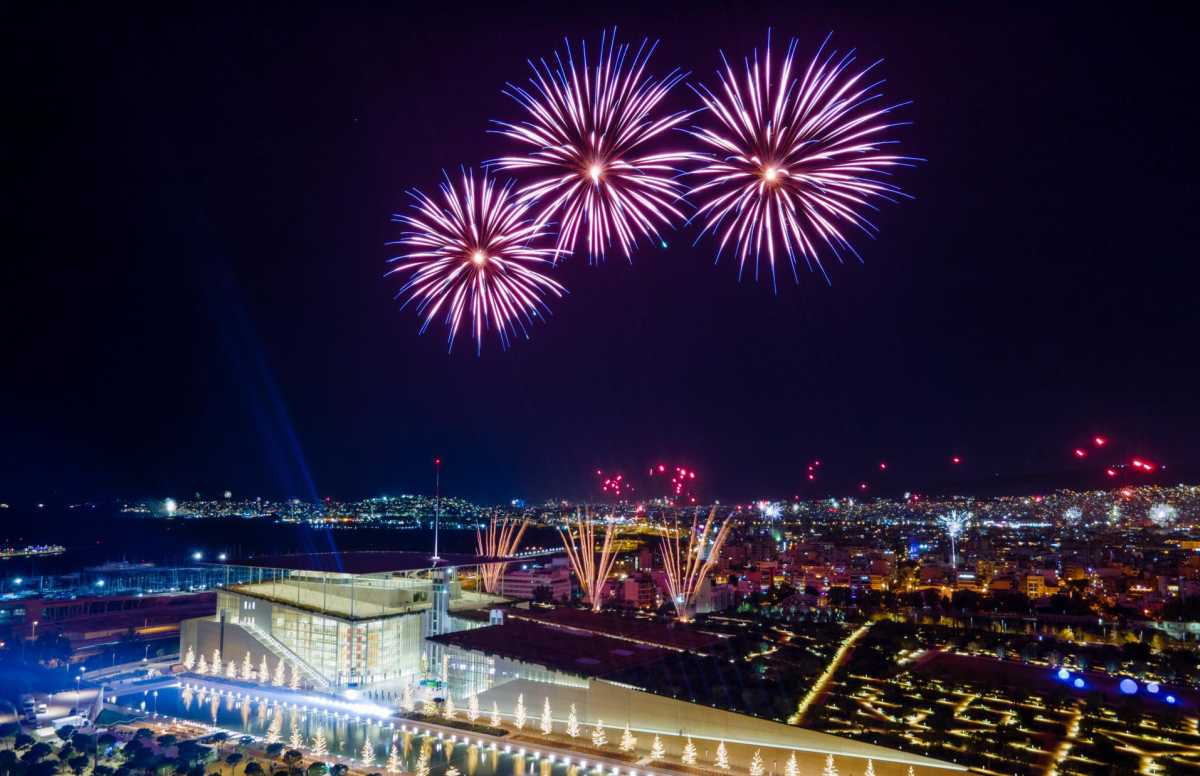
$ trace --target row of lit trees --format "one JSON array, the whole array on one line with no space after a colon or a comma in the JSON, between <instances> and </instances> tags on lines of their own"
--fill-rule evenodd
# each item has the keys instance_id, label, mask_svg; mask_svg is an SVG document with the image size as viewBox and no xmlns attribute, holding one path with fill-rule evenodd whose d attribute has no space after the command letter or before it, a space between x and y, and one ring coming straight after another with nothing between
<instances>
[{"instance_id":1,"label":"row of lit trees","mask_svg":"<svg viewBox=\"0 0 1200 776\"><path fill-rule=\"evenodd\" d=\"M272 673L267 656L263 654L256 671L249 651L245 652L240 671L236 661L230 660L223 664L220 649L213 649L210 663L203 654L197 659L194 649L189 647L182 661L184 669L203 675L222 676L229 679L251 681L294 689L299 689L301 685L301 671L295 662L288 663L280 656Z\"/></svg>"}]
</instances>

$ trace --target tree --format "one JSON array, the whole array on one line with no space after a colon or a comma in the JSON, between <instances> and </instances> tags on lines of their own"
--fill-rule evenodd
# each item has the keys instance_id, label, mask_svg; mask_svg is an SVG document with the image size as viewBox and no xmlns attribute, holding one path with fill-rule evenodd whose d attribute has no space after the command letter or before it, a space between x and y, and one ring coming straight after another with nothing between
<instances>
[{"instance_id":1,"label":"tree","mask_svg":"<svg viewBox=\"0 0 1200 776\"><path fill-rule=\"evenodd\" d=\"M225 674L228 679L237 679L237 665L235 661L231 659L226 662L226 670Z\"/></svg>"},{"instance_id":2,"label":"tree","mask_svg":"<svg viewBox=\"0 0 1200 776\"><path fill-rule=\"evenodd\" d=\"M301 684L299 668L295 662L290 663L290 676L289 687L293 690L299 690Z\"/></svg>"},{"instance_id":3,"label":"tree","mask_svg":"<svg viewBox=\"0 0 1200 776\"><path fill-rule=\"evenodd\" d=\"M298 750L303 747L303 743L295 717L293 716L292 720L288 745L293 750Z\"/></svg>"},{"instance_id":4,"label":"tree","mask_svg":"<svg viewBox=\"0 0 1200 776\"><path fill-rule=\"evenodd\" d=\"M222 673L222 667L221 654L219 649L214 649L212 654L211 665L211 670L213 675L220 676Z\"/></svg>"},{"instance_id":5,"label":"tree","mask_svg":"<svg viewBox=\"0 0 1200 776\"><path fill-rule=\"evenodd\" d=\"M430 776L430 746L427 740L421 748L414 771L414 776Z\"/></svg>"},{"instance_id":6,"label":"tree","mask_svg":"<svg viewBox=\"0 0 1200 776\"><path fill-rule=\"evenodd\" d=\"M828 754L822 771L822 776L840 776L835 763L833 754Z\"/></svg>"},{"instance_id":7,"label":"tree","mask_svg":"<svg viewBox=\"0 0 1200 776\"><path fill-rule=\"evenodd\" d=\"M404 710L410 712L415 709L415 701L412 683L408 682L404 687L402 692L401 707Z\"/></svg>"},{"instance_id":8,"label":"tree","mask_svg":"<svg viewBox=\"0 0 1200 776\"><path fill-rule=\"evenodd\" d=\"M551 707L549 698L545 696L541 720L540 730L543 734L548 736L552 734L553 730L552 722Z\"/></svg>"},{"instance_id":9,"label":"tree","mask_svg":"<svg viewBox=\"0 0 1200 776\"><path fill-rule=\"evenodd\" d=\"M266 654L264 653L262 656L257 677L259 682L265 684L270 681L271 674Z\"/></svg>"},{"instance_id":10,"label":"tree","mask_svg":"<svg viewBox=\"0 0 1200 776\"><path fill-rule=\"evenodd\" d=\"M576 711L576 706L573 702L570 706L566 726L566 731L569 736L576 739L580 734L580 727Z\"/></svg>"},{"instance_id":11,"label":"tree","mask_svg":"<svg viewBox=\"0 0 1200 776\"><path fill-rule=\"evenodd\" d=\"M402 770L399 754L393 741L389 746L386 764L386 772L390 774L399 774Z\"/></svg>"},{"instance_id":12,"label":"tree","mask_svg":"<svg viewBox=\"0 0 1200 776\"><path fill-rule=\"evenodd\" d=\"M748 770L749 776L765 776L765 769L763 760L761 754L761 750L756 749L752 757Z\"/></svg>"},{"instance_id":13,"label":"tree","mask_svg":"<svg viewBox=\"0 0 1200 776\"><path fill-rule=\"evenodd\" d=\"M272 766L281 757L285 749L283 743L277 740L268 744L265 749L265 752L271 760ZM277 716L277 719L282 719L282 716Z\"/></svg>"},{"instance_id":14,"label":"tree","mask_svg":"<svg viewBox=\"0 0 1200 776\"><path fill-rule=\"evenodd\" d=\"M191 671L196 663L196 658L194 650L190 645L182 662L186 671Z\"/></svg>"},{"instance_id":15,"label":"tree","mask_svg":"<svg viewBox=\"0 0 1200 776\"><path fill-rule=\"evenodd\" d=\"M198 674L205 675L209 673L209 668L205 657L201 655L198 660L196 671Z\"/></svg>"},{"instance_id":16,"label":"tree","mask_svg":"<svg viewBox=\"0 0 1200 776\"><path fill-rule=\"evenodd\" d=\"M480 716L479 704L477 695L473 693L469 696L468 703L467 718L471 723L475 723Z\"/></svg>"},{"instance_id":17,"label":"tree","mask_svg":"<svg viewBox=\"0 0 1200 776\"><path fill-rule=\"evenodd\" d=\"M327 742L326 737L322 728L318 728L313 740L311 750L313 755L320 757L328 754Z\"/></svg>"},{"instance_id":18,"label":"tree","mask_svg":"<svg viewBox=\"0 0 1200 776\"><path fill-rule=\"evenodd\" d=\"M686 739L686 744L681 756L681 761L684 765L691 766L695 766L697 762L697 749L689 735Z\"/></svg>"},{"instance_id":19,"label":"tree","mask_svg":"<svg viewBox=\"0 0 1200 776\"><path fill-rule=\"evenodd\" d=\"M443 714L446 719L451 720L455 719L457 714L457 710L451 695L447 694L443 709Z\"/></svg>"},{"instance_id":20,"label":"tree","mask_svg":"<svg viewBox=\"0 0 1200 776\"><path fill-rule=\"evenodd\" d=\"M519 694L514 712L514 723L518 729L523 729L526 722L526 712L523 698L523 694Z\"/></svg>"},{"instance_id":21,"label":"tree","mask_svg":"<svg viewBox=\"0 0 1200 776\"><path fill-rule=\"evenodd\" d=\"M608 742L602 719L598 719L593 729L592 738L593 746L600 748L604 747Z\"/></svg>"},{"instance_id":22,"label":"tree","mask_svg":"<svg viewBox=\"0 0 1200 776\"><path fill-rule=\"evenodd\" d=\"M362 748L360 752L360 759L364 766L369 767L374 764L375 756L375 750L369 739L364 740Z\"/></svg>"},{"instance_id":23,"label":"tree","mask_svg":"<svg viewBox=\"0 0 1200 776\"><path fill-rule=\"evenodd\" d=\"M666 756L665 747L659 735L656 734L653 740L649 756L652 761L657 760L661 760Z\"/></svg>"},{"instance_id":24,"label":"tree","mask_svg":"<svg viewBox=\"0 0 1200 776\"><path fill-rule=\"evenodd\" d=\"M634 751L638 740L633 735L627 722L623 732L619 744L620 751L628 753Z\"/></svg>"},{"instance_id":25,"label":"tree","mask_svg":"<svg viewBox=\"0 0 1200 776\"><path fill-rule=\"evenodd\" d=\"M276 686L284 686L286 679L286 665L283 658L281 656L278 660L274 674L272 678L272 683Z\"/></svg>"},{"instance_id":26,"label":"tree","mask_svg":"<svg viewBox=\"0 0 1200 776\"><path fill-rule=\"evenodd\" d=\"M868 757L867 766L864 772L864 776L876 776L873 761Z\"/></svg>"},{"instance_id":27,"label":"tree","mask_svg":"<svg viewBox=\"0 0 1200 776\"><path fill-rule=\"evenodd\" d=\"M793 750L790 754L785 766L785 772L784 776L799 776L800 772L799 771L796 754Z\"/></svg>"},{"instance_id":28,"label":"tree","mask_svg":"<svg viewBox=\"0 0 1200 776\"><path fill-rule=\"evenodd\" d=\"M502 723L502 719L499 712L497 702L493 702L490 722L493 727L500 727Z\"/></svg>"},{"instance_id":29,"label":"tree","mask_svg":"<svg viewBox=\"0 0 1200 776\"><path fill-rule=\"evenodd\" d=\"M730 765L725 741L721 740L718 745L716 752L714 763L715 767L721 770L730 770Z\"/></svg>"}]
</instances>

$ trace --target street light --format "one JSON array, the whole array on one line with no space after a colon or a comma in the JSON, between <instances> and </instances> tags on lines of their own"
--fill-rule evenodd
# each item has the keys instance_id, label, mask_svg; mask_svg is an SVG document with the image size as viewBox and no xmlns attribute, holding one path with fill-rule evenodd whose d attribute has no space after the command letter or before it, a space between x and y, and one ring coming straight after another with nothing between
<instances>
[{"instance_id":1,"label":"street light","mask_svg":"<svg viewBox=\"0 0 1200 776\"><path fill-rule=\"evenodd\" d=\"M195 561L199 561L203 559L203 553L199 551L195 551L192 555L192 559Z\"/></svg>"}]
</instances>

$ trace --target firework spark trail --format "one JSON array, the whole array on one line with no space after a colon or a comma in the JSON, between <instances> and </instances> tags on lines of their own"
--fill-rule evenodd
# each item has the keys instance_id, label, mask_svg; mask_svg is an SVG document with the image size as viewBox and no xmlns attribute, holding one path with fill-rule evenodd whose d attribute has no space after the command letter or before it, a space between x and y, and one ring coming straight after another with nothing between
<instances>
[{"instance_id":1,"label":"firework spark trail","mask_svg":"<svg viewBox=\"0 0 1200 776\"><path fill-rule=\"evenodd\" d=\"M485 172L477 181L473 171L463 169L461 187L456 187L448 174L441 185L441 204L417 190L410 191L417 214L392 217L411 229L387 245L402 245L406 252L389 260L400 263L386 274L412 273L395 298L405 298L402 308L414 302L418 315L423 316L422 334L441 313L449 330L448 341L451 350L464 318L468 318L478 354L486 331L493 328L505 350L518 332L528 338L527 326L550 311L542 298L549 293L560 298L567 290L540 270L554 264L555 250L535 247L537 239L548 233L545 225L527 218L529 204L518 199L512 181L500 186Z\"/></svg>"},{"instance_id":2,"label":"firework spark trail","mask_svg":"<svg viewBox=\"0 0 1200 776\"><path fill-rule=\"evenodd\" d=\"M494 517L490 519L486 535L477 525L477 555L481 557L499 558L510 557L516 553L529 522L528 518L520 521L506 519L498 520ZM489 563L480 565L479 573L486 593L495 593L500 587L500 583L507 565L506 563Z\"/></svg>"},{"instance_id":3,"label":"firework spark trail","mask_svg":"<svg viewBox=\"0 0 1200 776\"><path fill-rule=\"evenodd\" d=\"M544 59L528 62L533 71L529 89L509 83L504 91L526 110L527 119L516 123L495 121L495 131L533 148L525 155L501 157L490 162L499 169L527 171L539 177L520 190L525 201L542 201L538 224L559 217L558 257L572 254L582 231L585 236L590 264L601 261L614 240L629 261L639 236L661 241L659 230L685 218L678 206L683 189L674 164L694 158L690 153L678 151L648 151L644 146L690 118L690 110L654 116L659 104L687 74L675 69L660 81L647 73L647 64L657 44L644 39L634 52L629 44L618 44L615 30L602 34L599 53L593 66L589 62L586 43L581 44L578 67L569 41L565 41L565 54L556 51L553 66Z\"/></svg>"},{"instance_id":4,"label":"firework spark trail","mask_svg":"<svg viewBox=\"0 0 1200 776\"><path fill-rule=\"evenodd\" d=\"M602 601L601 596L605 582L616 560L613 546L616 533L614 525L610 522L606 525L598 561L596 555L596 540L595 523L589 511L585 518L577 512L574 528L568 519L566 530L558 529L561 539L584 595L593 611L600 612Z\"/></svg>"},{"instance_id":5,"label":"firework spark trail","mask_svg":"<svg viewBox=\"0 0 1200 776\"><path fill-rule=\"evenodd\" d=\"M718 508L713 507L698 534L697 531L697 517L693 517L688 533L688 542L685 551L681 542L678 520L675 521L674 530L667 530L660 543L669 594L679 619L687 619L689 608L694 604L696 593L719 559L719 555L731 529L731 516L726 517L718 529L706 556L702 557L707 546Z\"/></svg>"},{"instance_id":6,"label":"firework spark trail","mask_svg":"<svg viewBox=\"0 0 1200 776\"><path fill-rule=\"evenodd\" d=\"M779 69L773 70L769 36L761 63L757 51L744 61L744 80L740 80L723 53L717 93L702 85L692 87L716 123L711 127L694 126L687 131L710 151L706 162L689 173L699 180L686 194L700 206L692 219L704 222L699 239L711 231L719 240L717 258L730 245L738 261L740 278L749 259L753 259L757 281L761 256L764 252L776 291L776 252L782 245L796 281L798 256L829 280L821 261L821 244L840 261L843 250L860 258L843 230L856 229L873 238L877 229L862 211L875 210L874 199L894 200L908 196L887 180L892 167L912 167L920 158L883 153L889 130L910 122L887 122L888 113L908 103L879 107L881 81L865 82L877 62L854 74L855 52L825 54L827 38L799 78L793 71L798 40L792 39Z\"/></svg>"}]
</instances>

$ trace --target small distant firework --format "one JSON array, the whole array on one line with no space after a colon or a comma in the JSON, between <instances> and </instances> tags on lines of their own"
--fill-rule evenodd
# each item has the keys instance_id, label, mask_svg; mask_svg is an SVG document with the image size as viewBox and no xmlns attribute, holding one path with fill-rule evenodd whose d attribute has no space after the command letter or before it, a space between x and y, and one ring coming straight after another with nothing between
<instances>
[{"instance_id":1,"label":"small distant firework","mask_svg":"<svg viewBox=\"0 0 1200 776\"><path fill-rule=\"evenodd\" d=\"M494 330L505 350L517 332L528 338L527 326L549 311L542 298L549 293L560 298L567 290L541 271L552 266L555 250L535 247L538 238L546 234L545 227L526 218L528 205L518 201L511 183L500 186L485 172L477 181L473 171L463 169L461 187L456 187L448 174L441 185L442 204L413 189L416 215L396 215L392 218L410 228L397 240L387 244L403 246L406 252L389 260L400 263L387 274L413 273L395 296L405 299L402 307L414 302L418 314L423 318L422 334L436 318L442 318L449 329L448 341L450 350L464 320L468 318L478 354L486 331Z\"/></svg>"},{"instance_id":2,"label":"small distant firework","mask_svg":"<svg viewBox=\"0 0 1200 776\"><path fill-rule=\"evenodd\" d=\"M693 218L703 222L701 236L711 231L718 239L717 257L728 247L737 256L740 277L751 259L758 279L760 257L765 257L775 287L777 252L786 256L796 282L798 260L827 276L821 259L826 250L841 262L843 251L858 256L846 233L857 230L873 238L877 230L865 214L877 200L893 201L908 196L888 180L892 168L913 166L920 159L883 152L896 142L888 136L901 123L890 121L887 115L904 104L882 105L881 80L867 81L878 62L854 72L855 52L826 51L827 38L800 77L793 70L798 41L793 38L779 67L773 66L769 36L761 61L757 50L745 61L742 79L722 53L723 66L718 72L720 89L694 88L715 124L688 130L712 155L690 174L700 179L687 193L700 207Z\"/></svg>"},{"instance_id":3,"label":"small distant firework","mask_svg":"<svg viewBox=\"0 0 1200 776\"><path fill-rule=\"evenodd\" d=\"M1078 524L1082 520L1083 512L1079 506L1071 506L1066 509L1063 514L1063 521L1065 524L1073 526Z\"/></svg>"},{"instance_id":4,"label":"small distant firework","mask_svg":"<svg viewBox=\"0 0 1200 776\"><path fill-rule=\"evenodd\" d=\"M650 468L649 473L650 477L664 479L670 477L667 498L677 505L684 504L694 504L698 501L691 491L696 477L696 472L680 466L670 467L664 464L658 464Z\"/></svg>"},{"instance_id":5,"label":"small distant firework","mask_svg":"<svg viewBox=\"0 0 1200 776\"><path fill-rule=\"evenodd\" d=\"M782 505L777 502L762 500L757 503L758 510L763 518L769 520L777 520L782 516L783 510Z\"/></svg>"},{"instance_id":6,"label":"small distant firework","mask_svg":"<svg viewBox=\"0 0 1200 776\"><path fill-rule=\"evenodd\" d=\"M605 474L602 470L596 469L596 475L600 484L600 490L603 495L611 496L615 499L619 500L629 493L633 492L634 488L630 481L625 478L623 474L618 473L612 474Z\"/></svg>"},{"instance_id":7,"label":"small distant firework","mask_svg":"<svg viewBox=\"0 0 1200 776\"><path fill-rule=\"evenodd\" d=\"M553 66L544 59L529 63L534 72L529 89L509 83L504 93L517 101L529 115L520 123L496 122L497 132L531 147L525 156L504 156L491 162L499 169L527 171L538 177L520 190L525 201L539 201L539 224L557 216L559 224L558 248L560 257L572 254L582 231L586 240L590 264L601 261L614 241L629 260L640 236L666 247L659 230L685 218L678 206L682 191L674 164L692 157L679 151L648 151L645 146L688 119L690 111L656 115L660 103L686 75L676 68L659 81L647 73L647 63L657 44L645 40L635 49L616 41L616 30L602 34L597 58L590 63L586 44L581 44L578 64L571 44L565 41L565 53L555 54Z\"/></svg>"},{"instance_id":8,"label":"small distant firework","mask_svg":"<svg viewBox=\"0 0 1200 776\"><path fill-rule=\"evenodd\" d=\"M1163 503L1152 505L1148 513L1149 518L1157 527L1167 527L1173 524L1177 518L1178 512L1174 506Z\"/></svg>"},{"instance_id":9,"label":"small distant firework","mask_svg":"<svg viewBox=\"0 0 1200 776\"><path fill-rule=\"evenodd\" d=\"M972 513L958 510L953 510L937 519L950 540L951 546L951 554L950 559L952 568L957 568L956 544L967 528L972 517Z\"/></svg>"}]
</instances>

